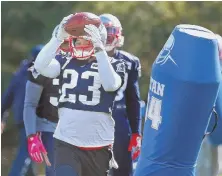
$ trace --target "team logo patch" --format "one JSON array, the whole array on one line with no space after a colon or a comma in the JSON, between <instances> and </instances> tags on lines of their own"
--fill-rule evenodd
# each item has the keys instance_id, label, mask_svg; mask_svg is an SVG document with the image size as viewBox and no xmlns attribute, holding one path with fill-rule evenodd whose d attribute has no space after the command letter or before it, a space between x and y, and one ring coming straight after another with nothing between
<instances>
[{"instance_id":1,"label":"team logo patch","mask_svg":"<svg viewBox=\"0 0 222 176\"><path fill-rule=\"evenodd\" d=\"M91 66L92 69L98 69L98 64L97 63L93 63Z\"/></svg>"},{"instance_id":2,"label":"team logo patch","mask_svg":"<svg viewBox=\"0 0 222 176\"><path fill-rule=\"evenodd\" d=\"M116 72L121 72L125 73L125 67L124 63L119 63L116 65L117 69Z\"/></svg>"}]
</instances>

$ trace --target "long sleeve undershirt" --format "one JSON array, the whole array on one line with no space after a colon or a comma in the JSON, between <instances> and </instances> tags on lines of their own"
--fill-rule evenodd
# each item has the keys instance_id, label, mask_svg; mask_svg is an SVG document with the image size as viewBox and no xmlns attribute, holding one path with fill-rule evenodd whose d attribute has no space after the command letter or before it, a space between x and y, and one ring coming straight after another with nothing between
<instances>
[{"instance_id":1,"label":"long sleeve undershirt","mask_svg":"<svg viewBox=\"0 0 222 176\"><path fill-rule=\"evenodd\" d=\"M36 127L37 121L36 109L38 105L43 89L44 88L40 85L33 83L29 81L27 81L26 86L26 91L24 105L23 117L25 126L26 134L28 136L32 134L36 134L37 131Z\"/></svg>"}]
</instances>

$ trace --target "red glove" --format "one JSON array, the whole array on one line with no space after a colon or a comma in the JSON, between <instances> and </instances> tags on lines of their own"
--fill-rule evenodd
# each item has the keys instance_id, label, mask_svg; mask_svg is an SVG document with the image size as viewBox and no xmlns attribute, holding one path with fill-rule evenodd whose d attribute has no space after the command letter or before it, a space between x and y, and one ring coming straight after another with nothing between
<instances>
[{"instance_id":1,"label":"red glove","mask_svg":"<svg viewBox=\"0 0 222 176\"><path fill-rule=\"evenodd\" d=\"M45 161L48 166L52 166L51 165L49 161L47 156L47 152L42 142L40 135L40 133L38 133L34 135L29 136L27 142L28 140L28 151L30 156L32 160L38 163L42 163L43 161L43 156Z\"/></svg>"},{"instance_id":2,"label":"red glove","mask_svg":"<svg viewBox=\"0 0 222 176\"><path fill-rule=\"evenodd\" d=\"M137 133L133 133L135 134L132 134L130 142L128 149L128 151L131 151L132 153L132 158L133 160L137 159L140 154L141 144L142 136L141 136Z\"/></svg>"}]
</instances>

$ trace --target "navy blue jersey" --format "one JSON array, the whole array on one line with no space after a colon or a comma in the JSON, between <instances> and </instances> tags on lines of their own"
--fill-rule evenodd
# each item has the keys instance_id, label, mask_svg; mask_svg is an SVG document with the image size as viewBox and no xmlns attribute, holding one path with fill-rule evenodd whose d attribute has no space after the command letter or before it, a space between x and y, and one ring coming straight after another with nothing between
<instances>
[{"instance_id":1,"label":"navy blue jersey","mask_svg":"<svg viewBox=\"0 0 222 176\"><path fill-rule=\"evenodd\" d=\"M37 72L34 68L34 66L33 66L29 68L29 81L30 81L39 85L43 86L43 90L37 107L36 110L36 115L41 118L44 118L52 122L58 123L58 113L57 109L59 92L59 79L52 79L45 77Z\"/></svg>"},{"instance_id":2,"label":"navy blue jersey","mask_svg":"<svg viewBox=\"0 0 222 176\"><path fill-rule=\"evenodd\" d=\"M65 66L61 69L60 78L61 94L59 100L59 108L65 108L81 110L88 111L100 112L111 113L115 96L116 96L116 92L107 92L103 89L98 71L98 64L96 60L90 61L91 62L86 61L82 61L75 59L71 59L69 62L60 64ZM115 71L119 74L123 81L125 73L125 64L122 62L112 58L111 62L113 66ZM57 55L57 61L62 56Z\"/></svg>"},{"instance_id":3,"label":"navy blue jersey","mask_svg":"<svg viewBox=\"0 0 222 176\"><path fill-rule=\"evenodd\" d=\"M138 58L131 54L127 52L121 50L117 50L115 53L114 58L121 61L125 62L125 63L127 67L123 85L118 92L116 98L115 97L114 110L115 108L114 114L114 118L119 118L119 116L125 117L126 116L128 117L132 133L140 133L141 120L140 111L140 96L139 85L138 80L141 75L141 66L140 61Z\"/></svg>"}]
</instances>

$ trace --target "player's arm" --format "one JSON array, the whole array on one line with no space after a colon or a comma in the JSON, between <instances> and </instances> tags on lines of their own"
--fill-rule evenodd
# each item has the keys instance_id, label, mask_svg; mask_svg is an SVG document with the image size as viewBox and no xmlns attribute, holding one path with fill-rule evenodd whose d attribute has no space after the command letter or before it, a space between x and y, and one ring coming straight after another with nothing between
<instances>
[{"instance_id":1,"label":"player's arm","mask_svg":"<svg viewBox=\"0 0 222 176\"><path fill-rule=\"evenodd\" d=\"M96 53L96 57L98 64L98 70L102 84L103 87L105 91L116 91L121 86L122 82L121 78L115 71L110 61L110 59L107 54L106 51L101 51Z\"/></svg>"},{"instance_id":2,"label":"player's arm","mask_svg":"<svg viewBox=\"0 0 222 176\"><path fill-rule=\"evenodd\" d=\"M55 57L60 46L69 35L65 32L64 27L64 25L70 17L70 16L66 17L65 17L54 31L51 39L44 47L40 52L37 57L34 64L35 69L41 74L46 77L52 78L56 78L60 73L60 71L61 67L59 62L55 59Z\"/></svg>"},{"instance_id":3,"label":"player's arm","mask_svg":"<svg viewBox=\"0 0 222 176\"><path fill-rule=\"evenodd\" d=\"M88 33L93 44L95 49L95 54L98 64L98 70L102 84L103 87L105 91L115 91L121 86L122 82L121 78L115 71L105 50L103 41L104 42L106 41L106 37L107 35L105 27L102 24L99 30L95 25L86 25L84 29L86 33Z\"/></svg>"},{"instance_id":4,"label":"player's arm","mask_svg":"<svg viewBox=\"0 0 222 176\"><path fill-rule=\"evenodd\" d=\"M43 86L34 83L30 81L27 81L26 88L26 92L24 106L24 110L23 115L28 145L28 151L30 156L32 160L38 163L42 163L45 159L45 161L48 166L52 166L51 165L47 156L47 152L41 140L40 134L36 132L36 109L41 96L43 90Z\"/></svg>"},{"instance_id":5,"label":"player's arm","mask_svg":"<svg viewBox=\"0 0 222 176\"><path fill-rule=\"evenodd\" d=\"M26 91L24 107L24 122L26 131L28 146L28 151L30 156L32 160L38 163L42 163L44 160L47 166L51 166L51 164L48 158L46 149L45 148L42 142L40 135L40 133L37 133L36 128L36 108L40 99L42 93L43 87L30 81L28 81L26 85Z\"/></svg>"},{"instance_id":6,"label":"player's arm","mask_svg":"<svg viewBox=\"0 0 222 176\"><path fill-rule=\"evenodd\" d=\"M45 76L50 78L54 78L58 76L60 73L60 64L55 58L57 49L58 49L61 44L61 43L57 38L53 37L51 39L44 47L40 52L37 57L34 64L35 69L41 74Z\"/></svg>"},{"instance_id":7,"label":"player's arm","mask_svg":"<svg viewBox=\"0 0 222 176\"><path fill-rule=\"evenodd\" d=\"M127 86L125 93L126 95L126 103L127 113L130 125L133 134L134 133L141 134L141 121L142 123L141 117L142 119L140 112L140 101L141 101L140 97L139 82L139 78L141 74L141 68L140 64L139 59L137 59L132 66L132 69L130 73L129 74Z\"/></svg>"},{"instance_id":8,"label":"player's arm","mask_svg":"<svg viewBox=\"0 0 222 176\"><path fill-rule=\"evenodd\" d=\"M39 101L41 97L44 85L46 85L47 81L48 78L45 77L40 74L35 70L34 66L31 66L28 70L28 80L26 84L26 89L24 105L23 117L26 131L26 135L29 136L35 134L36 134L36 117L37 119L36 113L36 109L39 103Z\"/></svg>"},{"instance_id":9,"label":"player's arm","mask_svg":"<svg viewBox=\"0 0 222 176\"><path fill-rule=\"evenodd\" d=\"M24 106L24 110L23 115L28 145L28 151L30 156L32 160L38 163L39 163L43 162L43 158L48 166L51 166L47 156L47 152L41 140L40 135L41 134L36 131L36 117L37 119L36 113L36 109L40 100L45 83L48 79L44 77L38 73L36 73L35 69L32 67L29 71L29 79L26 84L26 90Z\"/></svg>"},{"instance_id":10,"label":"player's arm","mask_svg":"<svg viewBox=\"0 0 222 176\"><path fill-rule=\"evenodd\" d=\"M132 134L128 150L131 151L132 151L132 159L135 160L140 155L141 139L141 117L142 119L140 112L140 96L139 85L138 80L140 76L141 68L139 60L140 59L136 60L132 66L132 69L130 73L129 74L127 86L125 93L126 99L126 106L127 114L129 121L130 126L131 128Z\"/></svg>"},{"instance_id":11,"label":"player's arm","mask_svg":"<svg viewBox=\"0 0 222 176\"><path fill-rule=\"evenodd\" d=\"M26 90L24 106L24 110L23 115L25 127L27 137L28 136L35 134L36 134L36 117L37 119L36 113L36 109L38 105L43 89L43 86L30 81L27 81L26 86Z\"/></svg>"}]
</instances>

